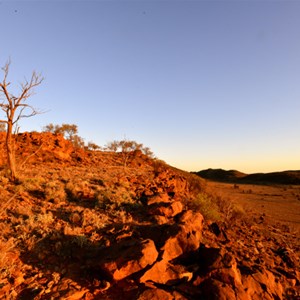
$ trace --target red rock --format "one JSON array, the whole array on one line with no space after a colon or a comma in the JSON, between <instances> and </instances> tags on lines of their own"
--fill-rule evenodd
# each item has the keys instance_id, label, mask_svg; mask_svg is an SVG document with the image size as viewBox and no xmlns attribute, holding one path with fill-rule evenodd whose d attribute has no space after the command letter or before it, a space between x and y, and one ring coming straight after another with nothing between
<instances>
[{"instance_id":1,"label":"red rock","mask_svg":"<svg viewBox=\"0 0 300 300\"><path fill-rule=\"evenodd\" d=\"M161 289L147 289L149 290L145 290L139 297L138 300L174 300L174 298L172 294Z\"/></svg>"},{"instance_id":2,"label":"red rock","mask_svg":"<svg viewBox=\"0 0 300 300\"><path fill-rule=\"evenodd\" d=\"M183 203L182 205L181 201L174 201L171 203L165 204L161 204L157 203L152 205L153 206L149 208L149 214L155 215L159 215L164 216L169 218L177 215L182 212L183 208Z\"/></svg>"},{"instance_id":3,"label":"red rock","mask_svg":"<svg viewBox=\"0 0 300 300\"><path fill-rule=\"evenodd\" d=\"M109 248L104 255L104 260L100 263L100 267L105 271L115 280L120 280L125 278L134 273L139 271L143 269L147 266L152 264L157 260L158 254L155 245L153 241L149 239L141 241L133 240L120 242L120 243Z\"/></svg>"},{"instance_id":4,"label":"red rock","mask_svg":"<svg viewBox=\"0 0 300 300\"><path fill-rule=\"evenodd\" d=\"M154 218L155 222L159 225L161 225L166 224L170 221L167 217L159 215L155 215Z\"/></svg>"},{"instance_id":5,"label":"red rock","mask_svg":"<svg viewBox=\"0 0 300 300\"><path fill-rule=\"evenodd\" d=\"M165 242L161 249L163 252L162 259L169 261L183 254L193 251L197 250L199 248L202 236L203 220L203 216L199 213L195 213L189 210L182 215L179 220L179 225L175 224L170 230L170 236Z\"/></svg>"},{"instance_id":6,"label":"red rock","mask_svg":"<svg viewBox=\"0 0 300 300\"><path fill-rule=\"evenodd\" d=\"M216 300L231 300L235 299L242 300L252 300L252 298L245 298L245 296L241 297L237 296L235 292L231 286L215 279L209 278L202 283L202 295L203 299Z\"/></svg>"},{"instance_id":7,"label":"red rock","mask_svg":"<svg viewBox=\"0 0 300 300\"><path fill-rule=\"evenodd\" d=\"M69 292L67 297L63 299L68 300L76 300L83 299L83 296L89 291L86 289L84 289L82 290Z\"/></svg>"},{"instance_id":8,"label":"red rock","mask_svg":"<svg viewBox=\"0 0 300 300\"><path fill-rule=\"evenodd\" d=\"M0 299L9 299L9 297L11 294L12 288L11 284L7 282L8 283L3 284L2 282L1 285L2 286L0 290Z\"/></svg>"},{"instance_id":9,"label":"red rock","mask_svg":"<svg viewBox=\"0 0 300 300\"><path fill-rule=\"evenodd\" d=\"M293 268L298 265L298 260L299 260L296 255L291 251L293 250L283 247L276 250L275 253L279 255L283 261L287 264L288 267Z\"/></svg>"},{"instance_id":10,"label":"red rock","mask_svg":"<svg viewBox=\"0 0 300 300\"><path fill-rule=\"evenodd\" d=\"M166 193L160 193L162 194L158 194L148 197L146 203L147 201L147 205L150 205L156 203L170 203L171 201L171 200L168 194Z\"/></svg>"},{"instance_id":11,"label":"red rock","mask_svg":"<svg viewBox=\"0 0 300 300\"><path fill-rule=\"evenodd\" d=\"M172 284L177 283L181 281L190 281L192 278L193 274L185 269L183 266L179 265L174 265L166 261L162 260L162 261L157 262L147 271L145 273L140 279L140 282L145 282L150 281L162 284Z\"/></svg>"},{"instance_id":12,"label":"red rock","mask_svg":"<svg viewBox=\"0 0 300 300\"><path fill-rule=\"evenodd\" d=\"M77 225L81 224L82 218L80 214L81 213L75 212L73 212L70 216L69 218L70 220L73 224L77 224Z\"/></svg>"},{"instance_id":13,"label":"red rock","mask_svg":"<svg viewBox=\"0 0 300 300\"><path fill-rule=\"evenodd\" d=\"M277 282L274 275L270 271L263 269L259 272L257 272L250 275L243 276L242 281L243 286L246 291L248 296L252 299L283 299L283 288L281 284Z\"/></svg>"},{"instance_id":14,"label":"red rock","mask_svg":"<svg viewBox=\"0 0 300 300\"><path fill-rule=\"evenodd\" d=\"M264 299L268 300L277 299L282 299L283 289L280 283L276 282L275 277L272 273L266 270L262 270L261 272L256 272L250 275L241 275L237 266L234 258L231 259L229 264L225 267L226 263L224 263L225 254L221 259L217 259L211 267L211 272L205 275L210 278L202 281L199 287L206 299L222 299L226 300L235 299L247 300L256 299ZM218 268L219 265L222 268Z\"/></svg>"},{"instance_id":15,"label":"red rock","mask_svg":"<svg viewBox=\"0 0 300 300\"><path fill-rule=\"evenodd\" d=\"M234 286L239 286L242 284L241 279L241 274L238 268L237 269L237 264L234 260L234 262L230 267L218 269L214 275L213 277L217 279L218 279L224 283Z\"/></svg>"},{"instance_id":16,"label":"red rock","mask_svg":"<svg viewBox=\"0 0 300 300\"><path fill-rule=\"evenodd\" d=\"M159 173L157 177L155 179L155 183L156 181L158 185L162 185L164 186L164 190L168 193L172 193L174 196L178 194L184 194L188 192L188 184L186 179L174 173L169 170L165 170L165 171Z\"/></svg>"},{"instance_id":17,"label":"red rock","mask_svg":"<svg viewBox=\"0 0 300 300\"><path fill-rule=\"evenodd\" d=\"M189 225L195 229L195 230L202 231L203 227L204 218L203 217L199 212L194 212L191 210L187 210L181 215L179 219L179 223L187 225Z\"/></svg>"}]
</instances>

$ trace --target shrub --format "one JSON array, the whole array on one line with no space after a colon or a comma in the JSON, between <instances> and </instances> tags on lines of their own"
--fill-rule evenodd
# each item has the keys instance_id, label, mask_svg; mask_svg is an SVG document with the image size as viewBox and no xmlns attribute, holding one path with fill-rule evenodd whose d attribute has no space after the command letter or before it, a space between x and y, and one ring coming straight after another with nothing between
<instances>
[{"instance_id":1,"label":"shrub","mask_svg":"<svg viewBox=\"0 0 300 300\"><path fill-rule=\"evenodd\" d=\"M97 151L95 150L99 150L102 148L96 144L92 142L88 142L87 148L90 150Z\"/></svg>"},{"instance_id":2,"label":"shrub","mask_svg":"<svg viewBox=\"0 0 300 300\"><path fill-rule=\"evenodd\" d=\"M153 168L154 172L154 175L157 176L161 173L167 169L167 164L163 160L155 159L154 159L152 163Z\"/></svg>"},{"instance_id":3,"label":"shrub","mask_svg":"<svg viewBox=\"0 0 300 300\"><path fill-rule=\"evenodd\" d=\"M6 240L0 239L0 268L1 274L0 278L8 273L10 273L14 267L14 262L11 257L15 250L16 244L15 240L12 238L8 239L10 240Z\"/></svg>"},{"instance_id":4,"label":"shrub","mask_svg":"<svg viewBox=\"0 0 300 300\"><path fill-rule=\"evenodd\" d=\"M220 214L220 210L218 206L214 201L212 197L204 193L199 193L194 199L189 202L189 205L191 209L199 211L204 217L204 218L212 221L216 221L220 219L221 218Z\"/></svg>"},{"instance_id":5,"label":"shrub","mask_svg":"<svg viewBox=\"0 0 300 300\"><path fill-rule=\"evenodd\" d=\"M199 195L199 194L204 192L206 188L206 181L198 176L194 174L190 173L187 179L188 183L189 192L193 194L191 195Z\"/></svg>"},{"instance_id":6,"label":"shrub","mask_svg":"<svg viewBox=\"0 0 300 300\"><path fill-rule=\"evenodd\" d=\"M66 193L64 188L64 184L59 181L52 181L54 182L49 182L45 184L44 195L45 193L45 199L49 201L52 201L56 203L62 202L66 200Z\"/></svg>"},{"instance_id":7,"label":"shrub","mask_svg":"<svg viewBox=\"0 0 300 300\"><path fill-rule=\"evenodd\" d=\"M217 205L218 206L220 211L223 215L226 220L231 220L241 218L245 215L245 211L244 211L243 207L235 203L231 200L218 196L213 198L215 199L214 200Z\"/></svg>"}]
</instances>

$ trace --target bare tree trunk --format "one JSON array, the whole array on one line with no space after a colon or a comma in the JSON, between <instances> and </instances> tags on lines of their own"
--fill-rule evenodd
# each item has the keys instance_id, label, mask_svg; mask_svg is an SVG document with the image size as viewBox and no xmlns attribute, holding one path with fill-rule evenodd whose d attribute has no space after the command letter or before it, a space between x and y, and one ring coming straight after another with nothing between
<instances>
[{"instance_id":1,"label":"bare tree trunk","mask_svg":"<svg viewBox=\"0 0 300 300\"><path fill-rule=\"evenodd\" d=\"M7 160L8 166L10 170L11 174L10 175L12 181L15 181L16 179L16 173L15 154L14 147L13 143L12 126L11 122L8 122L7 127L6 142L7 156Z\"/></svg>"}]
</instances>

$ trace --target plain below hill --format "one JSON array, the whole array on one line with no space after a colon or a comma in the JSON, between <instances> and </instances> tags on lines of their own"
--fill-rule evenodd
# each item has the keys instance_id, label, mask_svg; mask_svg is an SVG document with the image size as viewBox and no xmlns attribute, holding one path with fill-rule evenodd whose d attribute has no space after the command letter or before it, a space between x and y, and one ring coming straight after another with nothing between
<instances>
[{"instance_id":1,"label":"plain below hill","mask_svg":"<svg viewBox=\"0 0 300 300\"><path fill-rule=\"evenodd\" d=\"M289 184L296 185L300 184L300 170L265 173L259 173L247 174L234 170L211 169L207 169L193 173L205 179L215 181L221 182L240 183L263 184Z\"/></svg>"}]
</instances>

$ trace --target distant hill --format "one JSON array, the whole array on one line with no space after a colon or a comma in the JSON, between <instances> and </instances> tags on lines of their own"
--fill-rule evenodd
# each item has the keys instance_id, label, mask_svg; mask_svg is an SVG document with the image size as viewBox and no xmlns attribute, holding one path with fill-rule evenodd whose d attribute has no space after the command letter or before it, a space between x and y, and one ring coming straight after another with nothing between
<instances>
[{"instance_id":1,"label":"distant hill","mask_svg":"<svg viewBox=\"0 0 300 300\"><path fill-rule=\"evenodd\" d=\"M215 181L237 183L242 183L265 184L300 184L300 170L294 171L288 171L265 173L261 173L247 174L234 170L211 169L207 169L193 173L205 179Z\"/></svg>"},{"instance_id":2,"label":"distant hill","mask_svg":"<svg viewBox=\"0 0 300 300\"><path fill-rule=\"evenodd\" d=\"M231 170L227 171L222 169L210 169L212 168L208 169L193 173L203 178L215 181L230 182L234 182L238 180L239 179L243 178L248 175L235 170Z\"/></svg>"}]
</instances>

